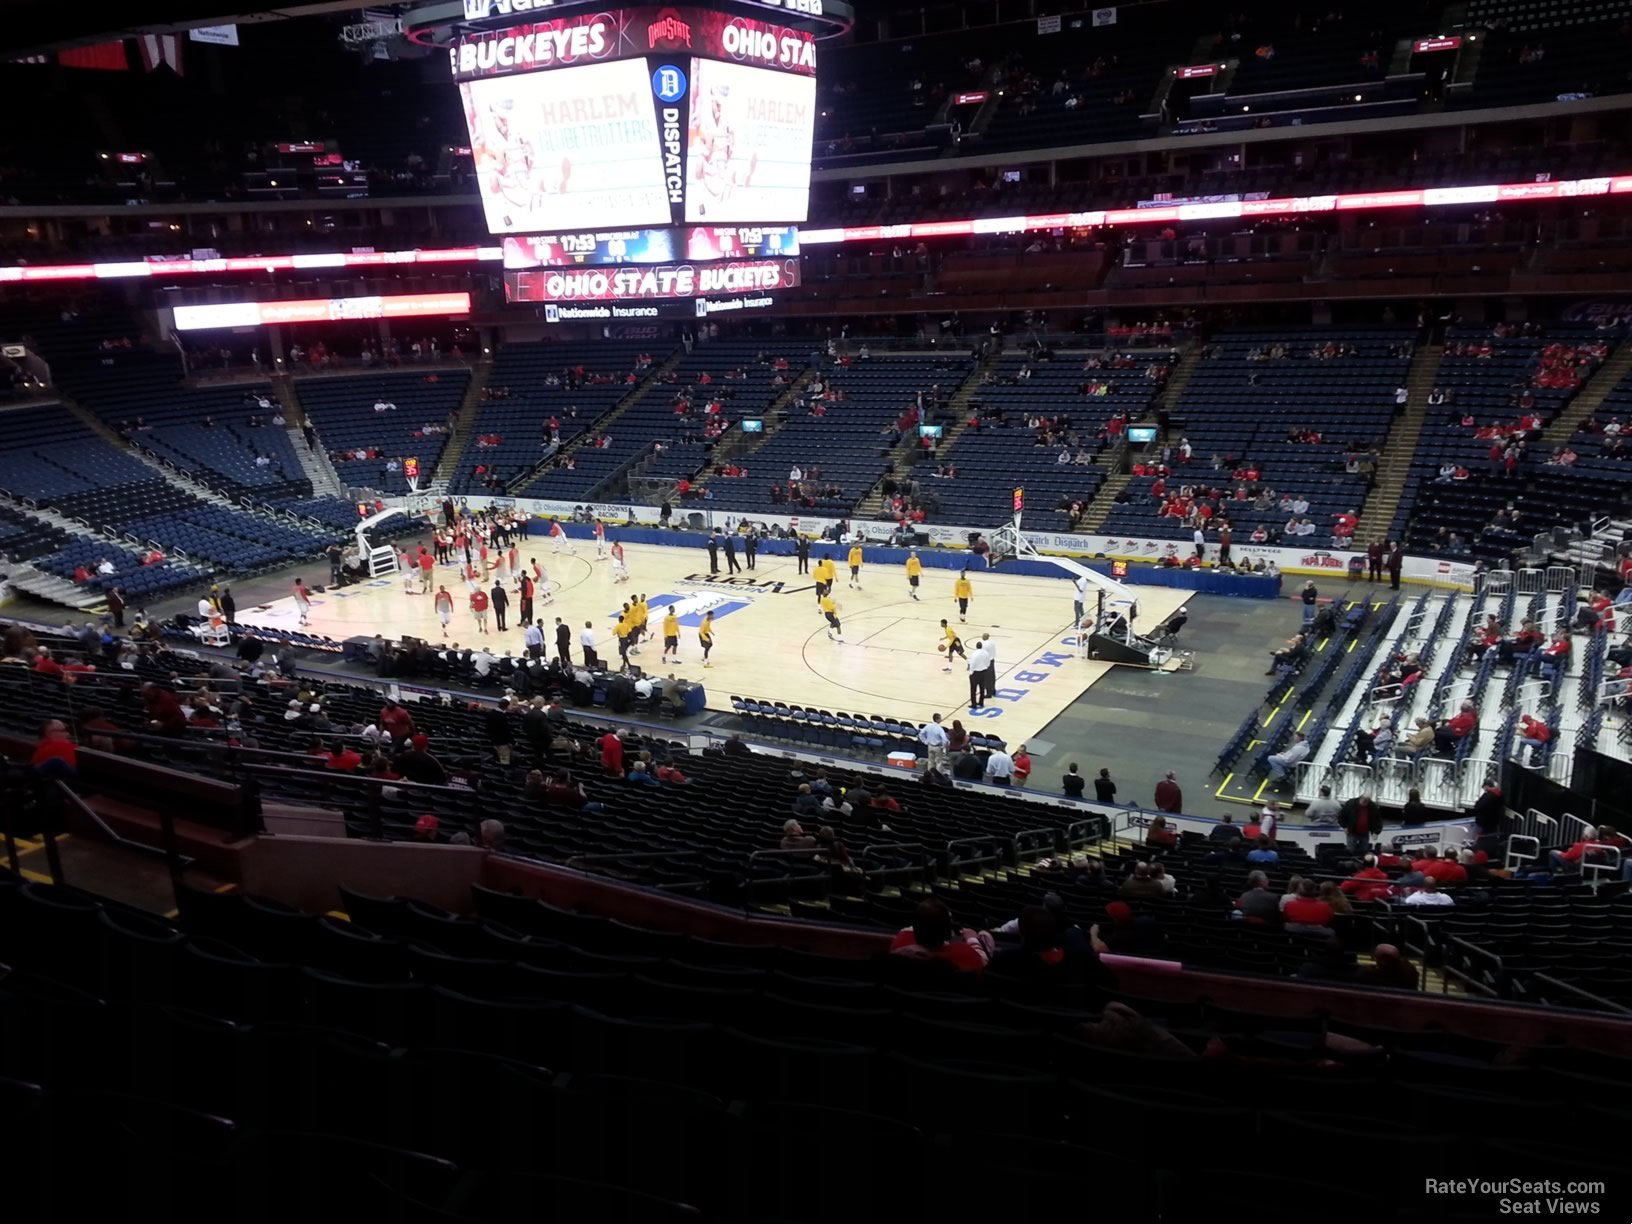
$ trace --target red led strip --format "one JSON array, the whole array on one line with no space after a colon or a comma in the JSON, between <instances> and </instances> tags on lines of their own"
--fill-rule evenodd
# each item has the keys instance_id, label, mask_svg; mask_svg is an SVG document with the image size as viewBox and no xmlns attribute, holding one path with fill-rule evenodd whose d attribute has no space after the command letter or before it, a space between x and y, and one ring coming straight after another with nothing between
<instances>
[{"instance_id":1,"label":"red led strip","mask_svg":"<svg viewBox=\"0 0 1632 1224\"><path fill-rule=\"evenodd\" d=\"M1589 179L1417 189L1350 194L1165 205L1147 208L1102 210L902 224L800 230L799 241L808 247L852 242L1043 231L1057 229L1314 214L1416 207L1458 206L1582 198L1632 193L1632 175ZM502 247L498 246L375 252L345 252L204 259L158 257L138 261L0 267L0 283L130 279L222 273L426 264L503 263Z\"/></svg>"}]
</instances>

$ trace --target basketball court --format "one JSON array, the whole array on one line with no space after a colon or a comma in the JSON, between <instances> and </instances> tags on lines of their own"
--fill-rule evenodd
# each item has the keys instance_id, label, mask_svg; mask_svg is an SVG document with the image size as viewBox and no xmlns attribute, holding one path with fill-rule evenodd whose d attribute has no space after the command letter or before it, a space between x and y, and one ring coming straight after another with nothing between
<instances>
[{"instance_id":1,"label":"basketball court","mask_svg":"<svg viewBox=\"0 0 1632 1224\"><path fill-rule=\"evenodd\" d=\"M706 550L655 545L626 545L629 582L614 583L610 559L595 558L593 544L579 540L574 554L556 553L548 540L533 536L522 549L522 565L535 556L547 572L553 601L534 601L552 655L556 616L572 626L576 660L578 635L587 620L594 625L603 662L617 658L612 630L623 601L645 593L651 609L647 635L633 660L649 673L684 677L705 684L709 710L730 712L732 695L851 713L926 721L936 712L1017 744L1036 735L1114 665L1081 658L1074 645L1070 581L992 572L974 574L968 623L958 624L952 570L925 568L918 601L913 601L902 566L866 565L861 590L849 590L842 549L831 549L840 571L833 591L844 629L844 643L829 640L810 576L798 574L795 558L760 554L755 570L732 575L710 575ZM443 640L431 594L406 594L400 574L313 596L309 631L339 640L360 635ZM468 648L484 642L496 653L523 653L523 636L512 592L506 633L478 634L457 565L437 565L434 583L446 587L456 602L447 640ZM980 713L970 714L964 661L939 654L942 617L956 628L970 650L984 633L996 643L997 697ZM1136 630L1152 627L1186 602L1187 592L1139 587ZM299 627L293 597L238 610L238 623L281 629ZM673 603L681 617L681 664L660 665L662 609ZM714 612L713 667L703 669L696 629L705 610ZM814 547L811 565L827 550Z\"/></svg>"}]
</instances>

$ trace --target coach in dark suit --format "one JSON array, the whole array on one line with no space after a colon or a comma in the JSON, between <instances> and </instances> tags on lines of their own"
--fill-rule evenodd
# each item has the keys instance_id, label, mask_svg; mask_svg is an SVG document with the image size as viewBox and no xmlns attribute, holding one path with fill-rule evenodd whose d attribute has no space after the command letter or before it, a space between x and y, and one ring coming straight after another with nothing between
<instances>
[{"instance_id":1,"label":"coach in dark suit","mask_svg":"<svg viewBox=\"0 0 1632 1224\"><path fill-rule=\"evenodd\" d=\"M718 559L719 540L718 529L713 529L707 538L706 546L709 554L710 574L718 574L719 570Z\"/></svg>"},{"instance_id":2,"label":"coach in dark suit","mask_svg":"<svg viewBox=\"0 0 1632 1224\"><path fill-rule=\"evenodd\" d=\"M558 656L564 664L571 665L572 632L570 627L559 617L556 617L555 637Z\"/></svg>"}]
</instances>

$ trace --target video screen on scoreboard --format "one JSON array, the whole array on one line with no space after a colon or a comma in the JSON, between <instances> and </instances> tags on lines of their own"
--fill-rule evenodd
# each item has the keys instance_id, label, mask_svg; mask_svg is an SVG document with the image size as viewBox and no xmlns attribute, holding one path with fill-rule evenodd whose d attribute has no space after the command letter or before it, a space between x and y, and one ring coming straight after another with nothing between
<instances>
[{"instance_id":1,"label":"video screen on scoreboard","mask_svg":"<svg viewBox=\"0 0 1632 1224\"><path fill-rule=\"evenodd\" d=\"M644 61L628 60L467 82L460 85L482 206L490 232L497 234L667 225L671 218L656 116ZM808 180L808 138L805 145Z\"/></svg>"},{"instance_id":2,"label":"video screen on scoreboard","mask_svg":"<svg viewBox=\"0 0 1632 1224\"><path fill-rule=\"evenodd\" d=\"M801 222L807 218L816 85L813 78L718 61L693 59L686 160L685 220L689 222Z\"/></svg>"}]
</instances>

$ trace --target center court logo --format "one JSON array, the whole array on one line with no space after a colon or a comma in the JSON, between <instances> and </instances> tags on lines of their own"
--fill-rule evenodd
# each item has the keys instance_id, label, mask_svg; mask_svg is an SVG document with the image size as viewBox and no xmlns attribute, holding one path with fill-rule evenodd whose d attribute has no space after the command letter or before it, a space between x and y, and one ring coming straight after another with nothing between
<instances>
[{"instance_id":1,"label":"center court logo","mask_svg":"<svg viewBox=\"0 0 1632 1224\"><path fill-rule=\"evenodd\" d=\"M685 73L679 68L673 65L662 65L655 70L652 76L653 91L658 100L666 104L672 104L682 99L687 91L687 79Z\"/></svg>"},{"instance_id":2,"label":"center court logo","mask_svg":"<svg viewBox=\"0 0 1632 1224\"><path fill-rule=\"evenodd\" d=\"M791 588L781 581L767 581L731 575L718 575L702 573L685 575L682 582L714 587L725 587L744 595L792 593L796 591L808 591L813 589L813 584Z\"/></svg>"}]
</instances>

